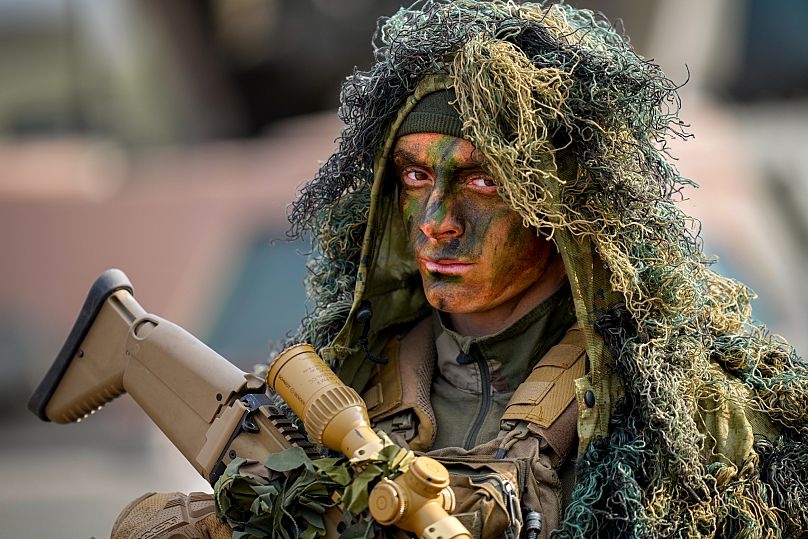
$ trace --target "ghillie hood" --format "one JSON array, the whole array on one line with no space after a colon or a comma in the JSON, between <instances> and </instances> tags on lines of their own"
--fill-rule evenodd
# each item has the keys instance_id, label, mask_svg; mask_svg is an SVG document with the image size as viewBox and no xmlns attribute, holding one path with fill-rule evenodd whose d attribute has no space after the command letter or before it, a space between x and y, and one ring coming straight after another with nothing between
<instances>
[{"instance_id":1,"label":"ghillie hood","mask_svg":"<svg viewBox=\"0 0 808 539\"><path fill-rule=\"evenodd\" d=\"M460 0L449 3L423 1L381 22L375 40L375 64L370 71L354 73L343 86L340 116L346 125L337 150L291 208L292 235L310 233L314 241L307 288L312 309L294 339L313 343L345 381L362 389L372 367L358 341L365 331L370 352L377 355L388 338L428 312L416 265L406 251L394 182L385 181L385 169L397 126L423 95L450 86L455 90L464 133L487 160L502 197L522 216L525 224L546 230L562 255L571 286L578 320L586 336L590 370L575 386L580 401L591 390L596 405L579 407L580 475L559 536L707 536L776 537L808 531L808 367L790 348L751 320L751 290L712 271L702 251L696 224L673 204L681 189L689 184L666 159L665 140L684 135L678 117L677 87L652 63L640 58L608 23L590 12L562 5ZM370 301L374 312L368 327L355 319L363 301ZM767 434L772 441L755 443L752 432Z\"/></svg>"}]
</instances>

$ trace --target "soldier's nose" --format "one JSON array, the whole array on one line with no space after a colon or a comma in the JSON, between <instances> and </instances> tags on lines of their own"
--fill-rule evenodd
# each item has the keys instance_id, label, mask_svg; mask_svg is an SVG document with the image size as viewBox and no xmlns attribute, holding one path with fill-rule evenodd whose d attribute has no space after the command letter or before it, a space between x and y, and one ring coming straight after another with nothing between
<instances>
[{"instance_id":1,"label":"soldier's nose","mask_svg":"<svg viewBox=\"0 0 808 539\"><path fill-rule=\"evenodd\" d=\"M456 211L455 204L451 201L441 197L430 201L428 208L419 226L422 232L429 238L437 240L454 238L462 235L464 229L462 224L462 220Z\"/></svg>"}]
</instances>

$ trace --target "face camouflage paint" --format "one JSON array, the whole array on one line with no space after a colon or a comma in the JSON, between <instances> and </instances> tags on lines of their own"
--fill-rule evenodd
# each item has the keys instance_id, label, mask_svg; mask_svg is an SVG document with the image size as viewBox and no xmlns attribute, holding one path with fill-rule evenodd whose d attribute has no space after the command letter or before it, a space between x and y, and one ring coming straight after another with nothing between
<instances>
[{"instance_id":1,"label":"face camouflage paint","mask_svg":"<svg viewBox=\"0 0 808 539\"><path fill-rule=\"evenodd\" d=\"M543 276L556 251L553 244L539 236L535 228L525 227L520 216L499 196L494 180L484 167L470 141L447 135L432 133L413 133L399 138L393 151L393 160L400 185L400 204L410 247L418 262L426 297L432 306L448 313L481 313L517 300Z\"/></svg>"}]
</instances>

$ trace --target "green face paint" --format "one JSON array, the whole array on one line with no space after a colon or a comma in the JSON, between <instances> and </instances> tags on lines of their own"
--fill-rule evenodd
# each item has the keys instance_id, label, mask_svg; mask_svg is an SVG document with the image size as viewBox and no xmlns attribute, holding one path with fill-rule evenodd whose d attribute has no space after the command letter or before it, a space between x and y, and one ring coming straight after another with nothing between
<instances>
[{"instance_id":1,"label":"green face paint","mask_svg":"<svg viewBox=\"0 0 808 539\"><path fill-rule=\"evenodd\" d=\"M552 244L539 237L535 229L523 226L521 217L499 196L494 180L484 167L470 141L446 135L431 133L416 133L399 138L393 151L393 160L400 185L400 205L412 254L417 259L427 299L433 307L452 313L474 313L483 312L516 298L540 278L555 250Z\"/></svg>"}]
</instances>

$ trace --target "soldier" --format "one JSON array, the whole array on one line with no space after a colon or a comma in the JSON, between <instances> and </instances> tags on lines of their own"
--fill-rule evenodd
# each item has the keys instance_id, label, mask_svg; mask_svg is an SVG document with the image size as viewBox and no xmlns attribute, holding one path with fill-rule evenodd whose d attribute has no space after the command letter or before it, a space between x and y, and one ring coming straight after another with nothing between
<instances>
[{"instance_id":1,"label":"soldier","mask_svg":"<svg viewBox=\"0 0 808 539\"><path fill-rule=\"evenodd\" d=\"M686 181L665 158L660 142L680 134L676 88L655 65L636 55L623 37L600 17L565 5L458 0L420 3L383 21L377 34L376 65L349 78L343 86L341 116L346 124L339 147L292 206L293 233L311 232L316 243L307 290L315 307L294 340L312 343L345 381L364 395L372 421L399 443L437 458L450 469L458 504L456 515L478 537L544 537L555 529L558 537L711 536L797 536L808 531L808 400L808 366L787 346L750 320L750 291L742 284L712 272L688 217L672 203ZM134 537L160 522L159 508L188 498L156 495L134 502L119 519L114 537Z\"/></svg>"}]
</instances>

